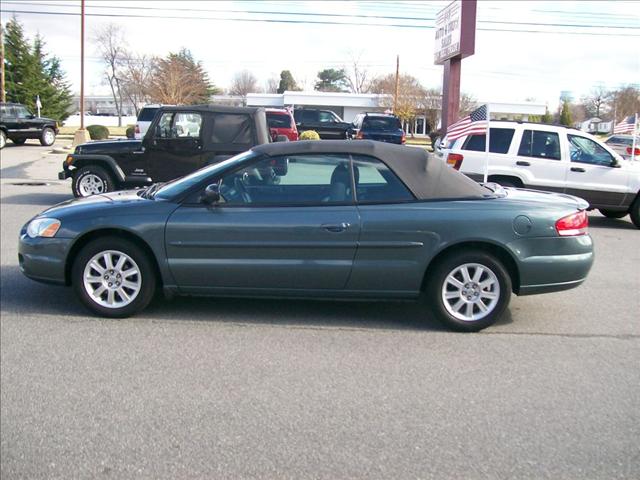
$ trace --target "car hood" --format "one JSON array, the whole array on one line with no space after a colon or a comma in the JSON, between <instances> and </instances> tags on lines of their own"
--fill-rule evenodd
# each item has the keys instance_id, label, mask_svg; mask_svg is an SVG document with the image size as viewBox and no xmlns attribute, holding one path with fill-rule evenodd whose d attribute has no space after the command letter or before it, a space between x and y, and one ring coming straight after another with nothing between
<instances>
[{"instance_id":1,"label":"car hood","mask_svg":"<svg viewBox=\"0 0 640 480\"><path fill-rule=\"evenodd\" d=\"M103 154L101 153L111 154L115 152L123 152L139 150L142 145L142 140L130 139L121 139L119 140L109 140L89 142L77 146L74 153L79 154Z\"/></svg>"},{"instance_id":2,"label":"car hood","mask_svg":"<svg viewBox=\"0 0 640 480\"><path fill-rule=\"evenodd\" d=\"M78 217L95 216L107 214L128 215L132 215L139 214L146 209L160 203L168 203L164 201L158 201L144 198L139 195L140 190L127 190L95 195L83 198L71 199L53 206L42 212L39 216L43 216L52 217L60 219L70 216Z\"/></svg>"}]
</instances>

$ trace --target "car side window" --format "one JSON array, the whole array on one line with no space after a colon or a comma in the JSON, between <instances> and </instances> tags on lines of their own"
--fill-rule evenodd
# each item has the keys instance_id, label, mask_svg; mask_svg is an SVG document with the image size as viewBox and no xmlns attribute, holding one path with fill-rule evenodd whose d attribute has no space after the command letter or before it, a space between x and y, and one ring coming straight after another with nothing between
<instances>
[{"instance_id":1,"label":"car side window","mask_svg":"<svg viewBox=\"0 0 640 480\"><path fill-rule=\"evenodd\" d=\"M175 114L172 131L175 138L186 137L199 137L202 123L202 118L200 114L196 113L184 113L180 112Z\"/></svg>"},{"instance_id":2,"label":"car side window","mask_svg":"<svg viewBox=\"0 0 640 480\"><path fill-rule=\"evenodd\" d=\"M298 155L263 158L247 167L223 176L220 183L220 193L225 205L252 205L256 206L285 205L295 206L312 205L348 204L353 202L353 193L349 155L339 154L305 154Z\"/></svg>"},{"instance_id":3,"label":"car side window","mask_svg":"<svg viewBox=\"0 0 640 480\"><path fill-rule=\"evenodd\" d=\"M514 133L514 129L510 128L490 128L490 153L497 153L506 154L509 150ZM472 151L479 151L484 152L486 148L486 135L482 134L483 135L470 135L465 141L462 147L463 150Z\"/></svg>"},{"instance_id":4,"label":"car side window","mask_svg":"<svg viewBox=\"0 0 640 480\"><path fill-rule=\"evenodd\" d=\"M570 157L572 162L583 163L608 166L612 165L614 158L608 151L594 141L585 137L574 135L568 135L570 150Z\"/></svg>"},{"instance_id":5,"label":"car side window","mask_svg":"<svg viewBox=\"0 0 640 480\"><path fill-rule=\"evenodd\" d=\"M0 108L0 115L1 117L10 116L10 112L8 107L4 105L1 105Z\"/></svg>"},{"instance_id":6,"label":"car side window","mask_svg":"<svg viewBox=\"0 0 640 480\"><path fill-rule=\"evenodd\" d=\"M162 114L162 115L156 127L155 136L162 139L171 138L172 136L171 127L174 114L170 112L166 112Z\"/></svg>"},{"instance_id":7,"label":"car side window","mask_svg":"<svg viewBox=\"0 0 640 480\"><path fill-rule=\"evenodd\" d=\"M319 114L319 122L322 123L335 123L336 121L333 112L325 111L320 111Z\"/></svg>"},{"instance_id":8,"label":"car side window","mask_svg":"<svg viewBox=\"0 0 640 480\"><path fill-rule=\"evenodd\" d=\"M550 132L533 130L524 130L518 153L519 156L533 157L546 159L561 160L559 137L558 133L554 132Z\"/></svg>"},{"instance_id":9,"label":"car side window","mask_svg":"<svg viewBox=\"0 0 640 480\"><path fill-rule=\"evenodd\" d=\"M318 120L317 118L317 114L318 112L307 110L303 110L302 113L302 119L304 123L310 122L314 122Z\"/></svg>"},{"instance_id":10,"label":"car side window","mask_svg":"<svg viewBox=\"0 0 640 480\"><path fill-rule=\"evenodd\" d=\"M216 114L213 118L213 126L211 140L212 144L240 144L251 145L253 142L253 123L250 116L245 114L228 114Z\"/></svg>"},{"instance_id":11,"label":"car side window","mask_svg":"<svg viewBox=\"0 0 640 480\"><path fill-rule=\"evenodd\" d=\"M16 106L15 109L17 118L28 118L32 115L30 113L25 107L21 106Z\"/></svg>"},{"instance_id":12,"label":"car side window","mask_svg":"<svg viewBox=\"0 0 640 480\"><path fill-rule=\"evenodd\" d=\"M415 199L413 195L394 173L381 161L375 158L366 156L353 156L353 170L356 187L356 196L358 203L362 204L371 203L396 203L410 201Z\"/></svg>"}]
</instances>

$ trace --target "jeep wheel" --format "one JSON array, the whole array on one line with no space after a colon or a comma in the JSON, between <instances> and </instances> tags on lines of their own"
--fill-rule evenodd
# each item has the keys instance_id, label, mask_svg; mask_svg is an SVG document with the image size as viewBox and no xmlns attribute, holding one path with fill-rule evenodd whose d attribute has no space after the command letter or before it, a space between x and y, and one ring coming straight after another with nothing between
<instances>
[{"instance_id":1,"label":"jeep wheel","mask_svg":"<svg viewBox=\"0 0 640 480\"><path fill-rule=\"evenodd\" d=\"M12 139L12 142L17 145L23 145L26 141L26 139Z\"/></svg>"},{"instance_id":2,"label":"jeep wheel","mask_svg":"<svg viewBox=\"0 0 640 480\"><path fill-rule=\"evenodd\" d=\"M604 216L608 218L617 219L622 218L628 214L628 212L626 211L617 211L613 210L599 209L599 212Z\"/></svg>"},{"instance_id":3,"label":"jeep wheel","mask_svg":"<svg viewBox=\"0 0 640 480\"><path fill-rule=\"evenodd\" d=\"M42 146L50 146L54 144L56 136L55 132L52 128L48 127L45 127L42 132L40 138L40 142Z\"/></svg>"},{"instance_id":4,"label":"jeep wheel","mask_svg":"<svg viewBox=\"0 0 640 480\"><path fill-rule=\"evenodd\" d=\"M630 216L633 223L636 227L640 229L640 196L639 194L636 198L629 211Z\"/></svg>"},{"instance_id":5,"label":"jeep wheel","mask_svg":"<svg viewBox=\"0 0 640 480\"><path fill-rule=\"evenodd\" d=\"M114 183L112 178L104 168L96 165L89 165L79 169L73 177L72 189L75 197L87 197L96 194L106 193L114 190Z\"/></svg>"},{"instance_id":6,"label":"jeep wheel","mask_svg":"<svg viewBox=\"0 0 640 480\"><path fill-rule=\"evenodd\" d=\"M0 149L4 148L6 144L6 135L4 131L0 130Z\"/></svg>"}]
</instances>

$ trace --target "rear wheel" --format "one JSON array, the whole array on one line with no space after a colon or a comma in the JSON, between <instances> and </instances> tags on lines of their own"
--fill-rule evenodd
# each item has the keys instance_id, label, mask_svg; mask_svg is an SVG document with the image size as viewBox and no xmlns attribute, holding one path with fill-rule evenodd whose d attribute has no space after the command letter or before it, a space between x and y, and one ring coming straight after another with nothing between
<instances>
[{"instance_id":1,"label":"rear wheel","mask_svg":"<svg viewBox=\"0 0 640 480\"><path fill-rule=\"evenodd\" d=\"M101 316L119 318L130 316L144 309L152 299L156 288L155 274L151 261L142 249L130 241L116 237L105 237L90 242L80 252L72 267L72 281L75 292L86 307L93 312Z\"/></svg>"},{"instance_id":2,"label":"rear wheel","mask_svg":"<svg viewBox=\"0 0 640 480\"><path fill-rule=\"evenodd\" d=\"M635 226L640 229L640 195L638 195L631 207L629 213L632 221Z\"/></svg>"},{"instance_id":3,"label":"rear wheel","mask_svg":"<svg viewBox=\"0 0 640 480\"><path fill-rule=\"evenodd\" d=\"M48 127L45 127L42 132L40 138L40 142L42 146L50 146L54 144L56 136L55 132L52 128Z\"/></svg>"},{"instance_id":4,"label":"rear wheel","mask_svg":"<svg viewBox=\"0 0 640 480\"><path fill-rule=\"evenodd\" d=\"M12 139L12 142L17 145L23 145L26 141L26 139L22 139L24 138L20 139Z\"/></svg>"},{"instance_id":5,"label":"rear wheel","mask_svg":"<svg viewBox=\"0 0 640 480\"><path fill-rule=\"evenodd\" d=\"M97 194L106 193L115 189L115 185L111 176L103 167L96 165L88 165L79 169L75 174L73 178L72 189L75 197L85 197Z\"/></svg>"},{"instance_id":6,"label":"rear wheel","mask_svg":"<svg viewBox=\"0 0 640 480\"><path fill-rule=\"evenodd\" d=\"M613 210L599 209L599 212L603 215L608 218L613 218L617 219L622 218L628 214L628 212L626 211L617 211Z\"/></svg>"},{"instance_id":7,"label":"rear wheel","mask_svg":"<svg viewBox=\"0 0 640 480\"><path fill-rule=\"evenodd\" d=\"M495 323L503 313L509 303L512 286L510 276L500 261L490 254L480 251L473 250L453 254L447 257L437 265L434 271L429 273L426 295L433 312L438 320L455 330L462 331L478 331Z\"/></svg>"}]
</instances>

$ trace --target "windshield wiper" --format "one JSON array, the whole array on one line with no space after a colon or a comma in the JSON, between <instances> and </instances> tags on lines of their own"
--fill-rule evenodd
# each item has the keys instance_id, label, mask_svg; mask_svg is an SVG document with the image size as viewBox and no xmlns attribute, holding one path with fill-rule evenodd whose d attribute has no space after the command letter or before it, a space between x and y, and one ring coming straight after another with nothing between
<instances>
[{"instance_id":1,"label":"windshield wiper","mask_svg":"<svg viewBox=\"0 0 640 480\"><path fill-rule=\"evenodd\" d=\"M142 198L149 199L153 198L154 194L159 190L159 188L165 184L165 182L159 182L151 185L143 189L139 194Z\"/></svg>"}]
</instances>

